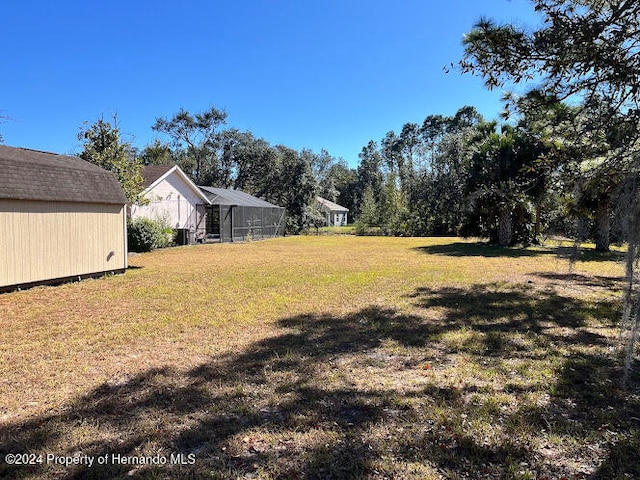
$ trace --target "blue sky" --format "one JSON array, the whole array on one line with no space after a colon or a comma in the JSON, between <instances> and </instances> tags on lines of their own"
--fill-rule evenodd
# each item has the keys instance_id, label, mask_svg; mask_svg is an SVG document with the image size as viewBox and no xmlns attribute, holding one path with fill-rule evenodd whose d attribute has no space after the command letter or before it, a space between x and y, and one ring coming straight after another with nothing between
<instances>
[{"instance_id":1,"label":"blue sky","mask_svg":"<svg viewBox=\"0 0 640 480\"><path fill-rule=\"evenodd\" d=\"M211 0L196 1L130 0L92 1L6 0L0 7L0 40L3 70L0 76L0 113L11 118L0 126L6 144L69 154L81 150L77 134L83 123L117 114L122 132L140 149L159 136L149 128L159 116L169 117L182 107L194 113L214 106L228 111L228 127L248 130L274 144L283 144L293 148L324 149L356 166L361 148L370 140L380 140L388 130L399 131L405 122L421 122L428 114L452 114L463 105L473 105L488 118L498 117L501 92L487 92L480 79L454 72L447 74L442 69L462 56L461 38L481 16L532 26L537 19L528 0L324 0Z\"/></svg>"}]
</instances>

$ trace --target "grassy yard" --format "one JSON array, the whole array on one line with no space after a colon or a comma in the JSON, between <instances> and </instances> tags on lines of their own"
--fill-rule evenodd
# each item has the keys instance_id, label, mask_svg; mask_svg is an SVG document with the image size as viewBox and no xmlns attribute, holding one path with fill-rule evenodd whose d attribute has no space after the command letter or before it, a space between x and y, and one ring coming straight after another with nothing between
<instances>
[{"instance_id":1,"label":"grassy yard","mask_svg":"<svg viewBox=\"0 0 640 480\"><path fill-rule=\"evenodd\" d=\"M344 479L517 478L521 479L640 478L640 385L638 361L626 391L619 388L622 363L617 325L624 272L616 253L601 257L586 249L572 268L567 260L570 247L499 249L452 238L415 239L341 236L310 236L246 243L174 248L130 258L135 267L124 275L0 295L0 478L185 478ZM21 466L4 463L6 453L30 453L44 462ZM61 457L83 458L106 458L104 465L60 465ZM167 461L162 465L124 464L124 459L149 463Z\"/></svg>"}]
</instances>

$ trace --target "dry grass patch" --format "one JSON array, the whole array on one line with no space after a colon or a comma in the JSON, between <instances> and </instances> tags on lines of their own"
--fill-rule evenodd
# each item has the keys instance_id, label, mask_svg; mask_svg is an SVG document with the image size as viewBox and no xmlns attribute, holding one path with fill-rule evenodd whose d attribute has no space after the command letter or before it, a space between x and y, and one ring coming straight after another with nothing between
<instances>
[{"instance_id":1,"label":"dry grass patch","mask_svg":"<svg viewBox=\"0 0 640 480\"><path fill-rule=\"evenodd\" d=\"M124 275L52 288L39 288L0 296L0 452L92 456L118 454L138 458L176 454L193 455L194 465L10 466L0 462L0 476L34 478L194 477L205 478L617 478L640 476L635 457L640 446L640 404L637 373L628 391L619 390L620 364L616 325L623 271L614 254L603 257L586 250L570 270L565 247L504 250L455 239L411 239L322 236L289 238L243 244L176 248L132 257L131 263L140 267Z\"/></svg>"}]
</instances>

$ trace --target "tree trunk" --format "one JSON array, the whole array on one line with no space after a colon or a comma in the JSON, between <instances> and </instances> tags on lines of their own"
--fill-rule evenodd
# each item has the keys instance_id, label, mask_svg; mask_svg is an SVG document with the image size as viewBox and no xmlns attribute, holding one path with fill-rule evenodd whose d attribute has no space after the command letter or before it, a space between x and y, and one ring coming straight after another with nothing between
<instances>
[{"instance_id":1,"label":"tree trunk","mask_svg":"<svg viewBox=\"0 0 640 480\"><path fill-rule=\"evenodd\" d=\"M605 252L609 251L610 243L610 226L609 203L608 197L606 200L602 200L598 203L595 214L596 231L595 238L596 251Z\"/></svg>"},{"instance_id":2,"label":"tree trunk","mask_svg":"<svg viewBox=\"0 0 640 480\"><path fill-rule=\"evenodd\" d=\"M537 200L535 206L535 214L534 233L533 244L537 245L540 244L541 225L542 205L542 200Z\"/></svg>"},{"instance_id":3,"label":"tree trunk","mask_svg":"<svg viewBox=\"0 0 640 480\"><path fill-rule=\"evenodd\" d=\"M500 210L498 222L498 242L500 246L507 246L511 244L512 240L512 224L511 211L507 208L505 208Z\"/></svg>"}]
</instances>

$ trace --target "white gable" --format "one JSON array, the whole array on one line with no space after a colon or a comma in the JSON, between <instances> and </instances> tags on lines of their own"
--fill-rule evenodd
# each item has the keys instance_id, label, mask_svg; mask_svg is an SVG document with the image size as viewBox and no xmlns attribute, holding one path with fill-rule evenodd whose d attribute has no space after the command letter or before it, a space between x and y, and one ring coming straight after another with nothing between
<instances>
[{"instance_id":1,"label":"white gable","mask_svg":"<svg viewBox=\"0 0 640 480\"><path fill-rule=\"evenodd\" d=\"M176 167L152 184L145 191L145 198L150 202L146 205L133 205L131 209L132 218L144 217L152 219L166 221L172 228L184 228L193 230L197 227L199 219L196 210L196 206L210 203L198 188L190 181L183 172Z\"/></svg>"}]
</instances>

